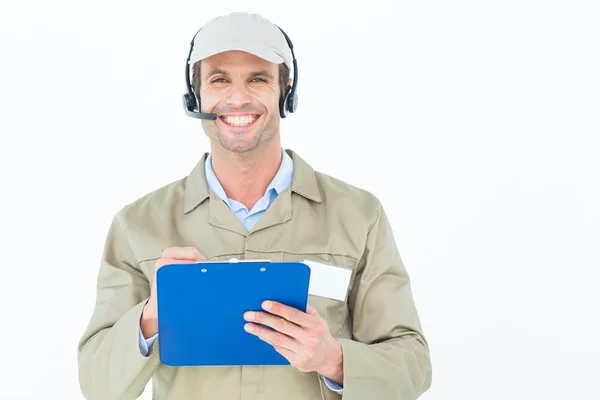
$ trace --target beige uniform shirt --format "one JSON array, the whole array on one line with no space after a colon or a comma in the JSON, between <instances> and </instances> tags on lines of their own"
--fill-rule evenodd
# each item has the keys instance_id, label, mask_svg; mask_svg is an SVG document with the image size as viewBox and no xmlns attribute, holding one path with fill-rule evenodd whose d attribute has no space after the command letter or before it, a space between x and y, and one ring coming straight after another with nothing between
<instances>
[{"instance_id":1,"label":"beige uniform shirt","mask_svg":"<svg viewBox=\"0 0 600 400\"><path fill-rule=\"evenodd\" d=\"M409 277L400 257L387 216L378 199L370 193L314 170L295 152L286 150L295 163L292 185L278 196L249 233L244 226L223 201L207 187L204 169L205 154L188 176L159 189L126 206L116 214L109 230L99 269L96 301L91 319L78 345L79 380L82 393L89 400L137 399L152 378L153 400L197 399L202 400L335 400L343 397L328 388L317 372L303 373L290 366L171 367L159 363L160 335L147 356L142 355L139 346L139 323L143 306L149 298L156 260L160 258L162 248L195 246L206 258L269 259L273 261L302 261L306 259L352 268L352 274L344 302L311 295L308 301L328 323L332 335L340 341L343 350L344 386L343 399L352 400L416 399L430 387L432 375L429 351L412 296Z\"/></svg>"}]
</instances>

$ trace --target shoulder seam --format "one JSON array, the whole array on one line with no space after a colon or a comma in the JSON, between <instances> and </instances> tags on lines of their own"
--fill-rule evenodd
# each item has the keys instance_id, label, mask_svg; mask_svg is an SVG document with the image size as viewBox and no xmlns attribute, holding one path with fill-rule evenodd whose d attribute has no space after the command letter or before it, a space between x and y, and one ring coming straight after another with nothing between
<instances>
[{"instance_id":1,"label":"shoulder seam","mask_svg":"<svg viewBox=\"0 0 600 400\"><path fill-rule=\"evenodd\" d=\"M124 214L127 207L128 206L125 206L118 212L117 217L123 230L127 243L127 245L135 261L135 268L139 270L139 265L140 263L131 245L131 242L129 234L127 228L126 224L125 215Z\"/></svg>"}]
</instances>

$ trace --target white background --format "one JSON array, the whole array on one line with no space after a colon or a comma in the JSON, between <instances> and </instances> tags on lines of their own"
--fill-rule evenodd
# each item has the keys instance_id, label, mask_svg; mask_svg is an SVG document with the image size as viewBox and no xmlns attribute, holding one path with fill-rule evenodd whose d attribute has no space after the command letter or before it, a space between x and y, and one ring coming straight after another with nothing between
<instances>
[{"instance_id":1,"label":"white background","mask_svg":"<svg viewBox=\"0 0 600 400\"><path fill-rule=\"evenodd\" d=\"M0 86L2 271L0 277L0 399L81 399L77 378L76 346L90 318L95 296L95 282L102 247L112 216L125 204L188 173L209 145L198 121L185 116L180 100L184 90L184 66L192 36L209 18L235 10L257 12L283 27L293 41L299 64L299 111L282 122L283 147L294 149L317 169L377 194L389 213L400 250L412 279L414 295L433 357L433 386L422 399L600 399L599 245L600 241L600 116L599 9L595 1L372 1L351 5L351 1L288 2L272 1L181 2L149 1L37 1L3 3L0 10ZM151 399L149 388L141 398Z\"/></svg>"}]
</instances>

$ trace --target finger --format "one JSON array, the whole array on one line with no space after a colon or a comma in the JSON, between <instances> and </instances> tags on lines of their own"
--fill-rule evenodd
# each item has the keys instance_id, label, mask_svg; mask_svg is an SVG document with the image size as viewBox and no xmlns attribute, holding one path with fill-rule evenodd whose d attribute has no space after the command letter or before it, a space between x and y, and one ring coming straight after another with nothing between
<instances>
[{"instance_id":1,"label":"finger","mask_svg":"<svg viewBox=\"0 0 600 400\"><path fill-rule=\"evenodd\" d=\"M174 247L172 248L168 248L163 250L162 257L166 258L170 258L180 260L192 260L196 261L200 260L204 260L206 257L200 253L198 249L194 247Z\"/></svg>"},{"instance_id":2,"label":"finger","mask_svg":"<svg viewBox=\"0 0 600 400\"><path fill-rule=\"evenodd\" d=\"M274 301L265 301L262 305L263 308L270 313L281 316L287 320L296 324L304 328L311 328L314 324L314 316L305 313L293 307L288 306Z\"/></svg>"},{"instance_id":3,"label":"finger","mask_svg":"<svg viewBox=\"0 0 600 400\"><path fill-rule=\"evenodd\" d=\"M162 267L166 265L175 264L192 264L196 262L193 260L185 260L169 258L162 258L158 260L157 261L155 267L157 270Z\"/></svg>"},{"instance_id":4,"label":"finger","mask_svg":"<svg viewBox=\"0 0 600 400\"><path fill-rule=\"evenodd\" d=\"M283 334L265 327L252 323L248 323L244 325L244 329L251 334L255 335L265 342L275 347L276 346L284 348L296 354L300 353L300 346L299 342L295 339Z\"/></svg>"},{"instance_id":5,"label":"finger","mask_svg":"<svg viewBox=\"0 0 600 400\"><path fill-rule=\"evenodd\" d=\"M287 360L293 366L297 357L297 354L287 349L280 346L273 346L273 348Z\"/></svg>"},{"instance_id":6,"label":"finger","mask_svg":"<svg viewBox=\"0 0 600 400\"><path fill-rule=\"evenodd\" d=\"M303 328L281 317L269 313L249 311L244 314L244 317L247 321L271 327L277 331L296 339L301 342L305 339L308 334Z\"/></svg>"}]
</instances>

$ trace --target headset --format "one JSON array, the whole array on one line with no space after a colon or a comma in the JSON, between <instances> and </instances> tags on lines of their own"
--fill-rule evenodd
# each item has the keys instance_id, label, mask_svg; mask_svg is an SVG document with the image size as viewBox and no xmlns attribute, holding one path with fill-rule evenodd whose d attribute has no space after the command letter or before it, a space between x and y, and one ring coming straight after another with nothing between
<instances>
[{"instance_id":1,"label":"headset","mask_svg":"<svg viewBox=\"0 0 600 400\"><path fill-rule=\"evenodd\" d=\"M195 118L207 120L216 120L217 116L216 114L205 113L201 112L199 97L196 96L191 86L190 79L190 69L189 62L193 50L194 40L197 34L200 30L199 29L190 44L190 50L186 62L186 68L185 72L187 93L183 95L183 102L185 113L189 116ZM288 85L284 97L280 100L279 109L281 118L285 118L290 114L296 112L298 101L298 97L296 92L298 79L298 74L297 61L294 54L293 45L287 34L281 28L277 26L284 36L291 51L293 62L293 79L292 86Z\"/></svg>"}]
</instances>

